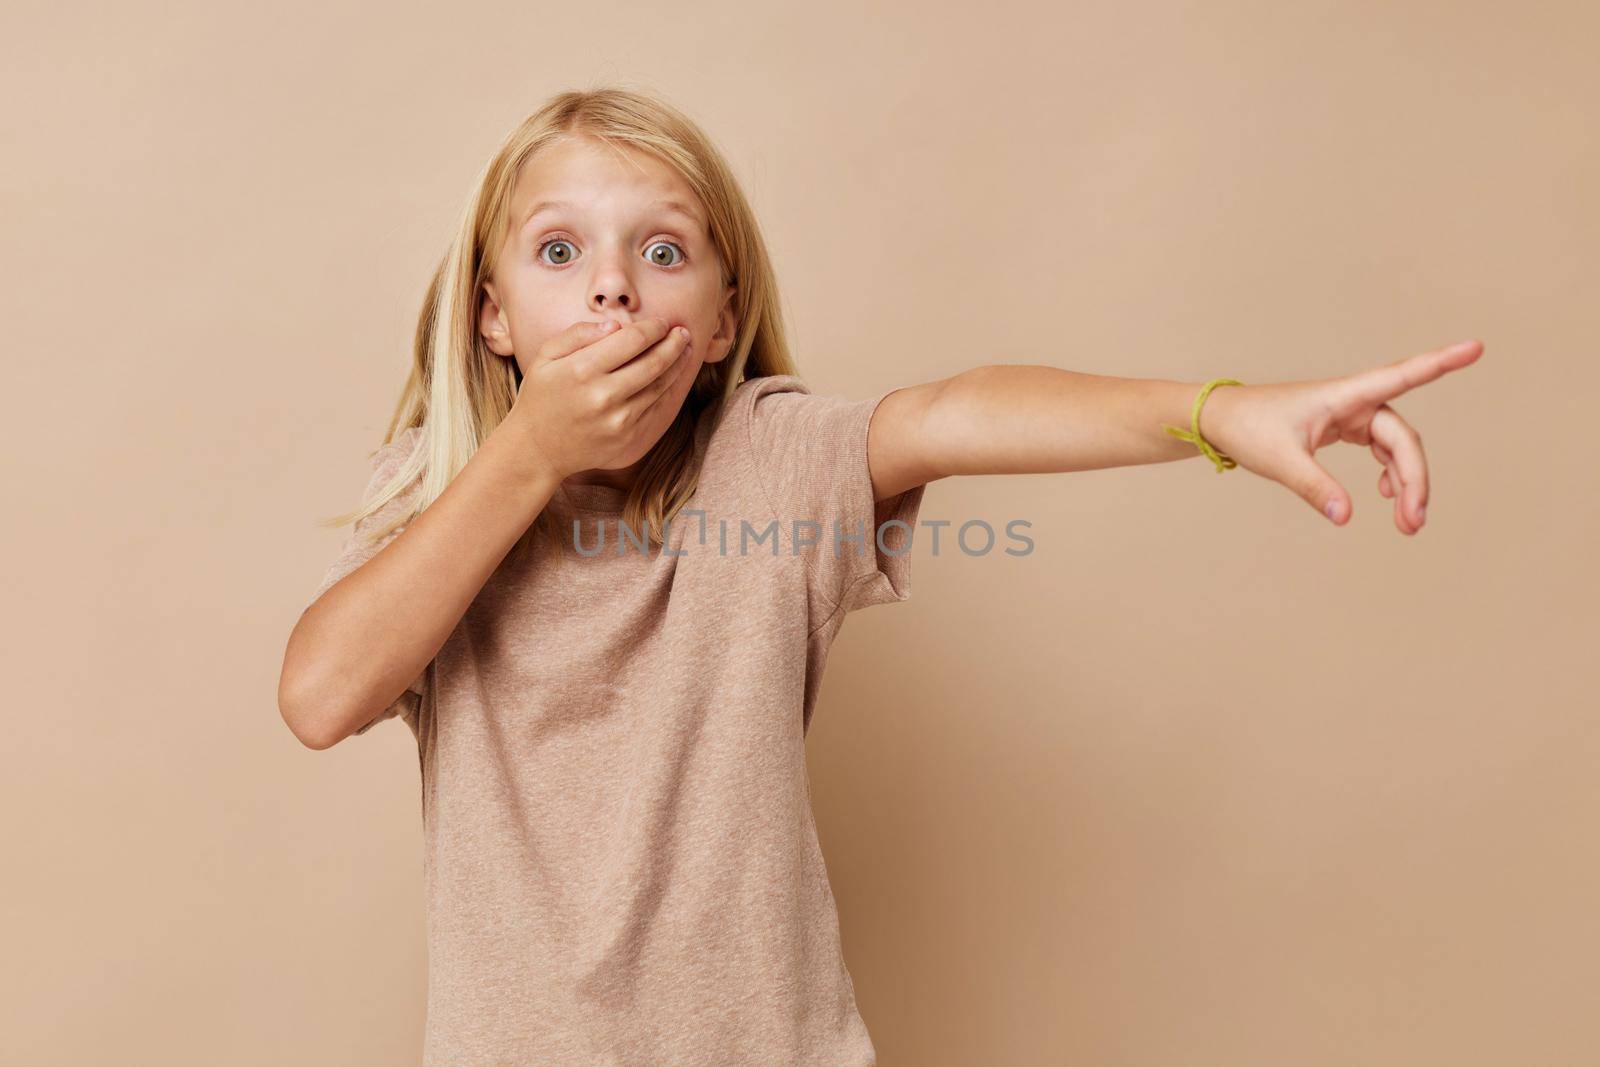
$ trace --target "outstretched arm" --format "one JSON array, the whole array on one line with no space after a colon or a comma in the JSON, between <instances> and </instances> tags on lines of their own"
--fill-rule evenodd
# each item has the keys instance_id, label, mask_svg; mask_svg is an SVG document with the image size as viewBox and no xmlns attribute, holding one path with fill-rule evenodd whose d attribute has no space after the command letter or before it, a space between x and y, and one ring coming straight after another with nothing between
<instances>
[{"instance_id":1,"label":"outstretched arm","mask_svg":"<svg viewBox=\"0 0 1600 1067\"><path fill-rule=\"evenodd\" d=\"M1202 456L1196 446L1164 431L1164 424L1189 430L1194 401L1204 383L1102 376L1037 365L983 365L942 380L896 390L881 402L869 429L868 455L875 496L880 501L913 486L951 475L1064 472L1161 462ZM1367 445L1383 468L1378 491L1396 500L1395 523L1403 533L1414 534L1423 522L1428 493L1427 469L1419 435L1387 402L1405 392L1474 362L1484 349L1480 342L1469 341L1340 378L1213 388L1202 407L1199 432L1212 446L1243 468L1283 484L1338 525L1353 512L1348 492L1313 458L1316 450L1339 441Z\"/></svg>"}]
</instances>

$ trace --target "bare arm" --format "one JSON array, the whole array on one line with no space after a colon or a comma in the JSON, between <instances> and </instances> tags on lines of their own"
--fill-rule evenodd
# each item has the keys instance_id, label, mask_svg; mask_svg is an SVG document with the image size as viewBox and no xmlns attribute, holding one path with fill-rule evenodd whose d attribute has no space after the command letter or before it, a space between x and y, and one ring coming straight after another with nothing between
<instances>
[{"instance_id":1,"label":"bare arm","mask_svg":"<svg viewBox=\"0 0 1600 1067\"><path fill-rule=\"evenodd\" d=\"M666 320L655 316L625 326L581 320L535 346L524 362L524 379L511 410L439 496L378 552L327 590L302 614L289 638L279 685L279 711L294 735L312 749L329 748L372 720L393 703L436 656L490 576L549 501L564 478L591 465L614 468L636 461L669 425L692 384L699 361L690 357L688 334L670 333Z\"/></svg>"},{"instance_id":2,"label":"bare arm","mask_svg":"<svg viewBox=\"0 0 1600 1067\"><path fill-rule=\"evenodd\" d=\"M521 439L521 422L509 419L501 423L435 501L373 557L330 588L301 615L289 638L279 686L279 710L294 735L311 749L326 749L347 737L390 705L434 658L488 578L547 503L561 479L529 463L530 446Z\"/></svg>"},{"instance_id":3,"label":"bare arm","mask_svg":"<svg viewBox=\"0 0 1600 1067\"><path fill-rule=\"evenodd\" d=\"M1101 376L1040 365L993 364L976 367L946 379L893 391L881 401L869 428L868 455L875 496L879 501L918 484L955 474L1065 472L1170 461L1204 455L1194 444L1167 433L1164 426L1190 430L1194 403L1205 383ZM1340 442L1367 446L1381 466L1378 493L1395 501L1394 522L1402 534L1413 535L1424 525L1430 477L1419 434L1389 403L1400 395L1474 363L1483 352L1482 342L1473 339L1336 378L1217 387L1206 398L1198 420L1201 436L1240 468L1284 485L1336 525L1347 523L1354 509L1350 494L1313 457L1318 449Z\"/></svg>"},{"instance_id":4,"label":"bare arm","mask_svg":"<svg viewBox=\"0 0 1600 1067\"><path fill-rule=\"evenodd\" d=\"M879 501L913 486L952 475L1061 472L1170 461L1200 456L1195 446L1163 432L1162 423L1188 428L1193 402L1203 383L1101 376L1040 365L995 364L975 367L947 379L897 390L884 399L872 420L869 454L875 497ZM1202 433L1208 435L1219 408L1227 403L1222 388L1211 392L1202 411Z\"/></svg>"}]
</instances>

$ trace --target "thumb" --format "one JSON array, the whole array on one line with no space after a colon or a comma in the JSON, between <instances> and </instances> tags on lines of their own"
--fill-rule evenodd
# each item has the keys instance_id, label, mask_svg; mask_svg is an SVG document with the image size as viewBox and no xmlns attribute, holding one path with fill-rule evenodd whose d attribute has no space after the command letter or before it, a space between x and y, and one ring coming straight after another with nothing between
<instances>
[{"instance_id":1,"label":"thumb","mask_svg":"<svg viewBox=\"0 0 1600 1067\"><path fill-rule=\"evenodd\" d=\"M1332 475L1321 466L1312 455L1303 453L1296 459L1280 481L1300 496L1316 510L1336 525L1342 525L1349 517L1353 509L1349 494Z\"/></svg>"}]
</instances>

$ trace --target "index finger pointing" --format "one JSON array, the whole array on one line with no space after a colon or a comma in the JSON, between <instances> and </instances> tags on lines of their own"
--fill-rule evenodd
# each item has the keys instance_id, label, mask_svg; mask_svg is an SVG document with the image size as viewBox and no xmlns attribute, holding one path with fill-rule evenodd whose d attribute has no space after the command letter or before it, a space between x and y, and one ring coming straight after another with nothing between
<instances>
[{"instance_id":1,"label":"index finger pointing","mask_svg":"<svg viewBox=\"0 0 1600 1067\"><path fill-rule=\"evenodd\" d=\"M1472 340L1407 358L1394 363L1357 374L1347 379L1351 398L1372 406L1386 403L1410 390L1474 362L1484 349L1480 341Z\"/></svg>"}]
</instances>

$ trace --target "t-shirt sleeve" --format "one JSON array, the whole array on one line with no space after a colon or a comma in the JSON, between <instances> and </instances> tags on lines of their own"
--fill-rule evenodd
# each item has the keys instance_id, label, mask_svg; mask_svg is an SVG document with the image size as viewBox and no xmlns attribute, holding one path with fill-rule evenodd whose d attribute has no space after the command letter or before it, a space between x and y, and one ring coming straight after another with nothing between
<instances>
[{"instance_id":1,"label":"t-shirt sleeve","mask_svg":"<svg viewBox=\"0 0 1600 1067\"><path fill-rule=\"evenodd\" d=\"M357 522L337 557L327 569L321 582L307 603L312 604L336 584L373 557L405 529L403 524L380 538L372 539L371 535L384 527L413 502L420 487L420 481L375 512ZM361 499L363 508L393 478L417 443L420 432L417 428L408 428L380 448L372 457L372 471ZM361 735L378 723L398 715L414 722L426 687L427 676L432 667L431 662L396 700L373 719L354 732Z\"/></svg>"},{"instance_id":2,"label":"t-shirt sleeve","mask_svg":"<svg viewBox=\"0 0 1600 1067\"><path fill-rule=\"evenodd\" d=\"M784 375L753 379L741 413L748 433L747 453L780 526L782 551L805 557L812 633L839 622L846 613L869 606L909 599L912 537L926 486L917 485L881 502L874 502L867 450L869 424L879 404L893 389L861 401L811 393L798 376Z\"/></svg>"}]
</instances>

